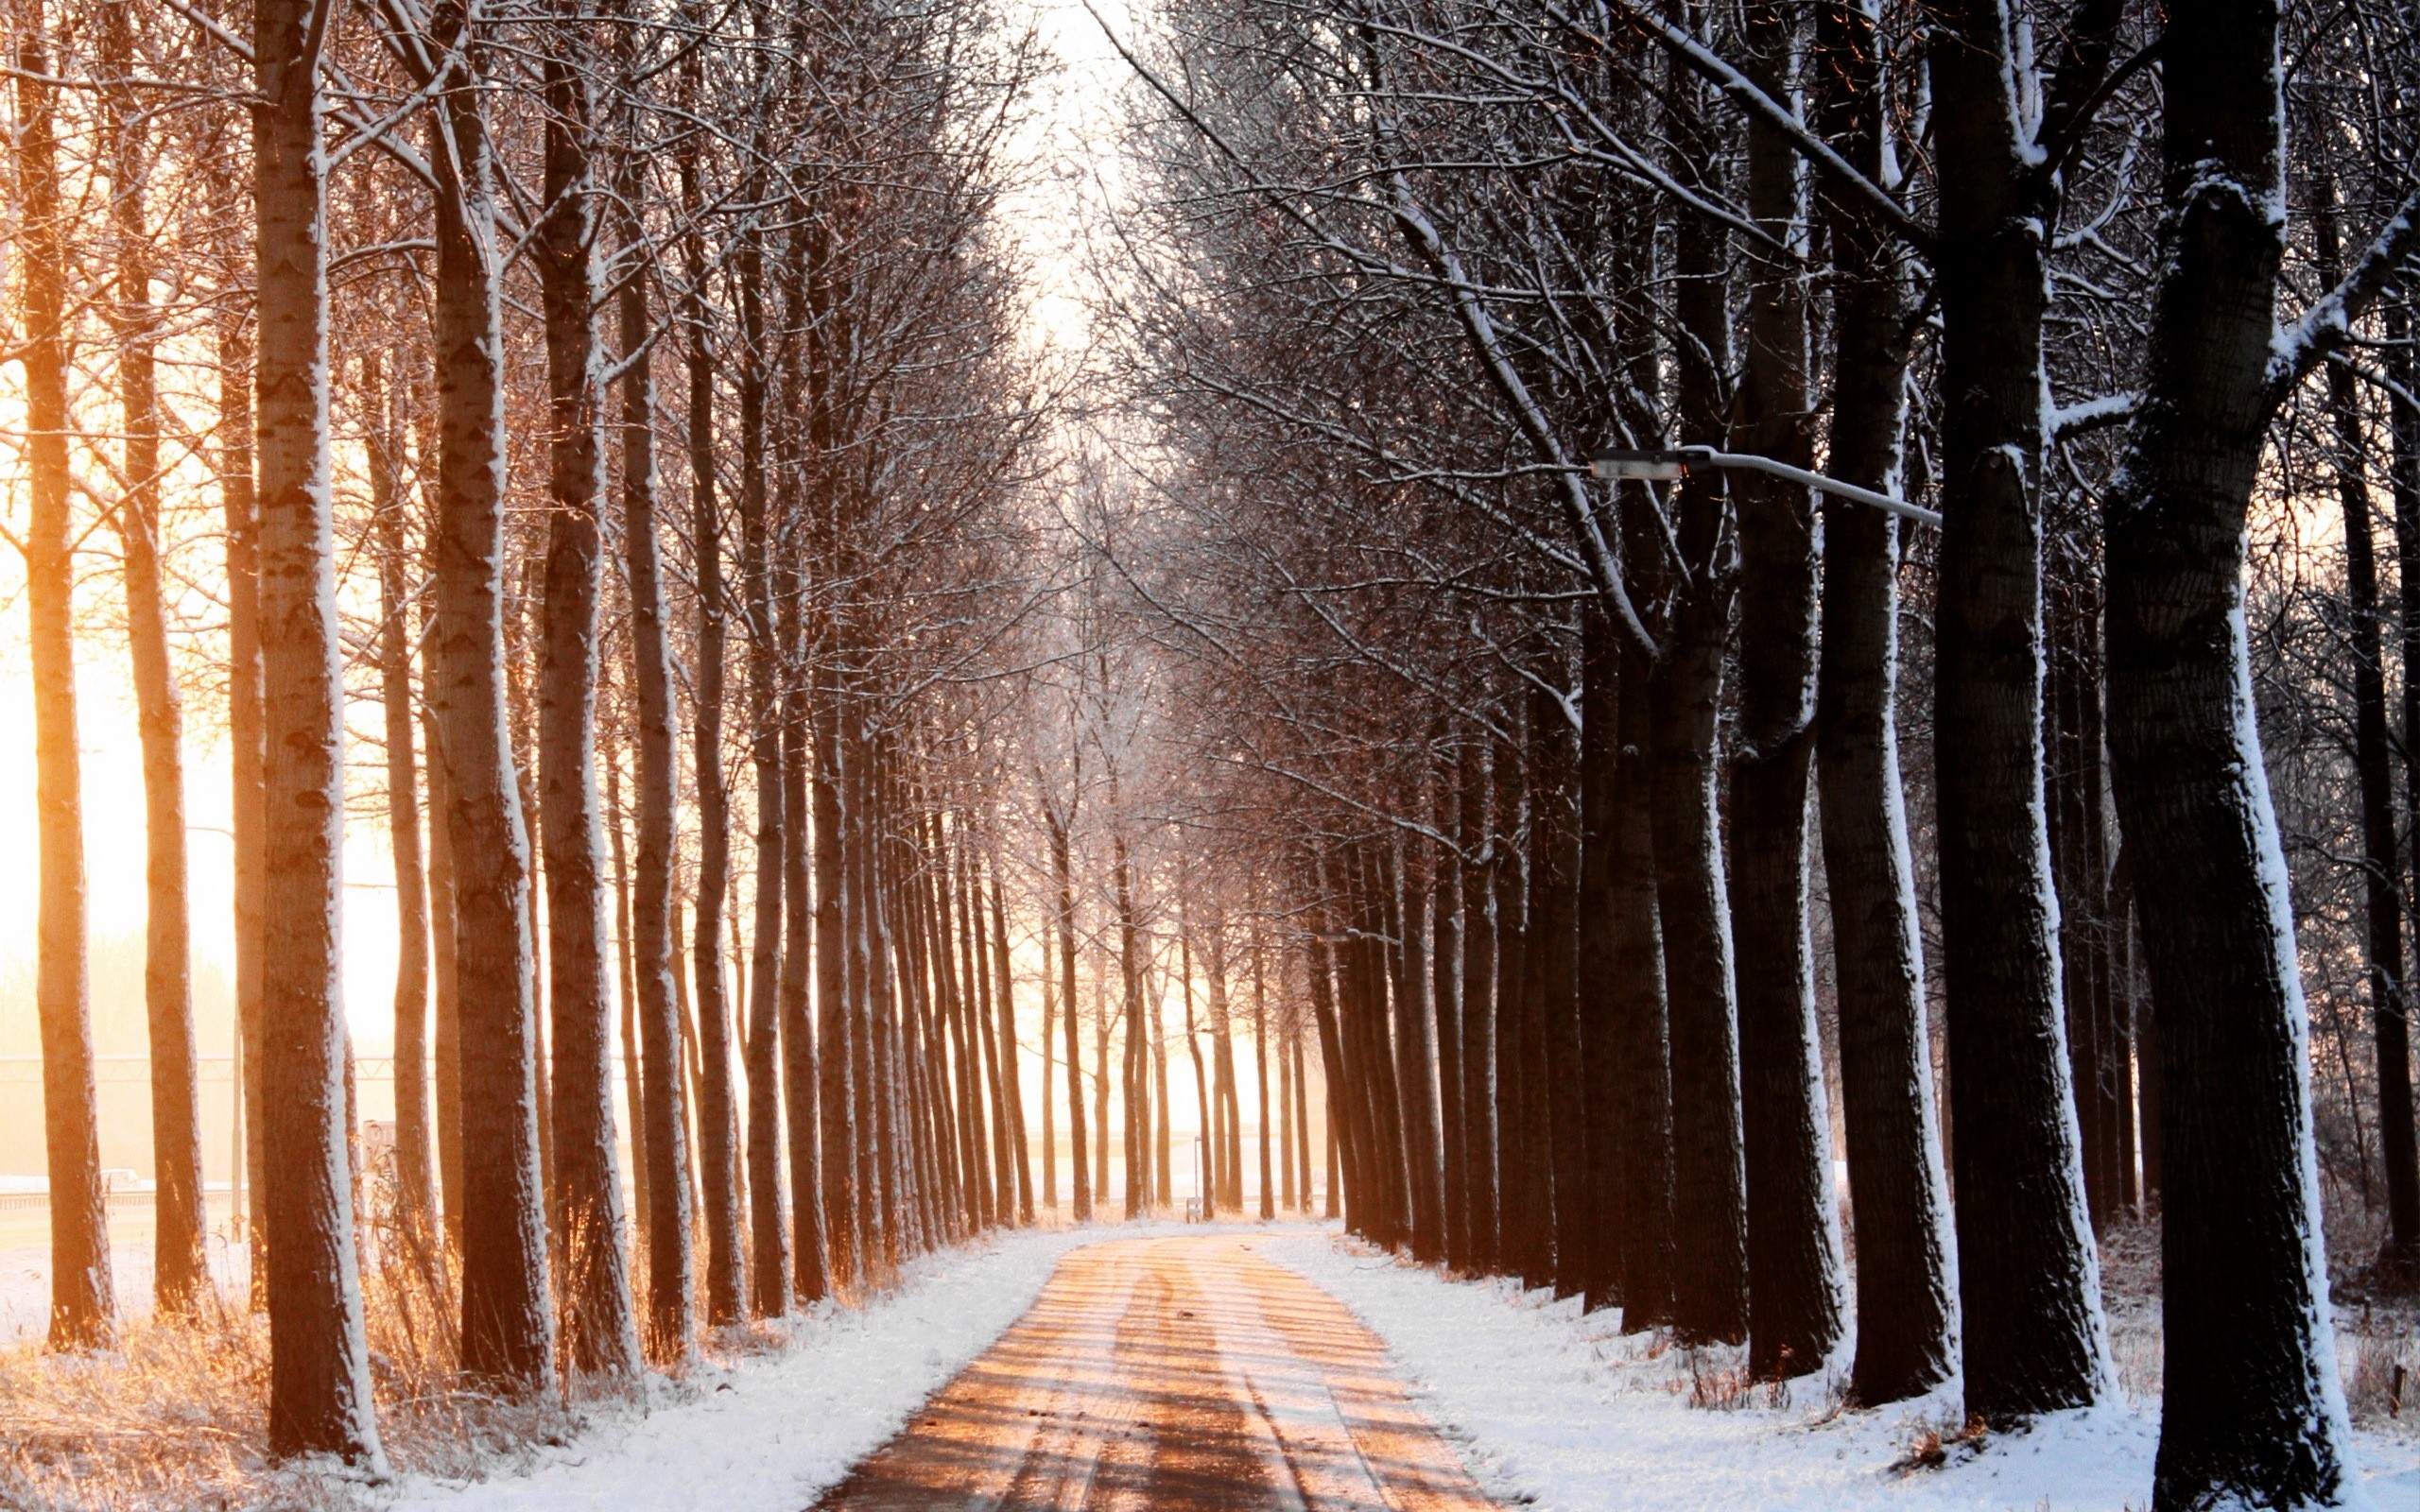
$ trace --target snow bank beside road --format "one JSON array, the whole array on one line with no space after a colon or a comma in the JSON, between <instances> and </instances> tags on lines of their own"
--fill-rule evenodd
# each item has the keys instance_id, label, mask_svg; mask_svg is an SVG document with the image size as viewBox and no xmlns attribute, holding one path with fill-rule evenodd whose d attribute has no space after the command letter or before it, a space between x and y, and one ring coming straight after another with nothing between
<instances>
[{"instance_id":1,"label":"snow bank beside road","mask_svg":"<svg viewBox=\"0 0 2420 1512\"><path fill-rule=\"evenodd\" d=\"M1260 1251L1329 1289L1382 1338L1437 1426L1461 1447L1490 1493L1508 1505L1530 1502L1545 1512L1688 1512L1736 1508L1765 1512L2111 1512L2149 1506L2156 1417L2125 1404L2055 1416L2023 1435L1989 1440L1978 1454L1953 1448L1938 1469L1896 1470L1921 1435L1951 1417L1952 1397L1835 1416L1820 1380L1796 1383L1793 1400L1776 1406L1760 1388L1711 1408L1690 1404L1696 1382L1682 1350L1651 1355L1647 1339L1617 1335L1605 1316L1582 1317L1576 1300L1555 1304L1509 1281L1455 1282L1331 1234L1270 1238ZM2377 1508L2420 1505L2420 1444L2360 1434L2367 1487ZM1737 1366L1737 1351L1709 1352L1700 1369Z\"/></svg>"},{"instance_id":2,"label":"snow bank beside road","mask_svg":"<svg viewBox=\"0 0 2420 1512\"><path fill-rule=\"evenodd\" d=\"M629 1512L797 1512L895 1432L933 1391L977 1357L1030 1306L1063 1251L1131 1233L1092 1228L1032 1231L921 1259L900 1287L858 1311L826 1308L799 1322L789 1349L725 1370L700 1370L679 1388L688 1399L650 1411L606 1416L566 1448L543 1452L527 1472L467 1485L407 1478L389 1503L400 1512L562 1512L581 1507Z\"/></svg>"}]
</instances>

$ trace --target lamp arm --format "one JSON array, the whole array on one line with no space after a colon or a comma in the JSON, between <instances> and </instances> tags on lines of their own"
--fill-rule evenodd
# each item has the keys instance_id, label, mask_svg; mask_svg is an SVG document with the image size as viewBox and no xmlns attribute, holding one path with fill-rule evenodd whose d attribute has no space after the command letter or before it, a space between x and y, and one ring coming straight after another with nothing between
<instances>
[{"instance_id":1,"label":"lamp arm","mask_svg":"<svg viewBox=\"0 0 2420 1512\"><path fill-rule=\"evenodd\" d=\"M1887 494L1835 480L1822 474L1760 455L1724 452L1706 447L1684 447L1679 450L1690 464L1761 472L1839 497L1876 507L1896 516L1937 528L1943 524L1942 516L1936 511Z\"/></svg>"}]
</instances>

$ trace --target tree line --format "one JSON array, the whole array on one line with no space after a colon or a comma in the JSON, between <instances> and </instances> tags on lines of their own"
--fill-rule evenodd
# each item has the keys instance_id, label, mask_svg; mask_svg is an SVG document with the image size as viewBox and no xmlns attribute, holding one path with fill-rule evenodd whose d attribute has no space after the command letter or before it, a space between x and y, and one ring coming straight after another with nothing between
<instances>
[{"instance_id":1,"label":"tree line","mask_svg":"<svg viewBox=\"0 0 2420 1512\"><path fill-rule=\"evenodd\" d=\"M908 1258L1057 1204L1057 1109L1045 1099L1040 1180L1030 1153L1019 1001L1040 977L1045 1088L1063 1065L1080 1216L1088 1205L1086 1059L1106 1131L1110 1024L1080 1045L1078 950L1102 938L1080 757L1042 741L1031 714L1074 590L1043 507L1060 398L1021 335L1023 266L1002 225L1041 50L990 6L525 6L264 0L251 9L30 0L11 13L11 357L24 375L23 515L43 839L39 987L52 1217L54 1349L105 1348L115 1331L86 977L76 666L97 625L125 627L144 741L159 1309L192 1318L208 1301L182 764L189 694L232 746L237 1008L252 1304L268 1315L270 1450L381 1466L364 1276L414 1279L466 1382L515 1401L687 1366L708 1331L887 1284ZM388 833L398 902L392 1153L366 1155L341 973L341 853L349 821ZM1121 850L1118 945L1129 1093L1160 1118L1140 1207L1170 1199L1166 1036L1138 995L1171 984L1170 939ZM1186 936L1209 954L1205 1019L1185 1042L1217 1081L1219 1200L1243 1200L1229 986L1244 979L1224 919ZM1285 1084L1285 1187L1309 1193L1302 1046L1283 1052L1254 946L1252 1006ZM1027 846L1030 803L1055 794L1049 859ZM86 576L113 554L121 585L100 596Z\"/></svg>"},{"instance_id":2,"label":"tree line","mask_svg":"<svg viewBox=\"0 0 2420 1512\"><path fill-rule=\"evenodd\" d=\"M2331 1334L2306 976L2357 937L2360 1045L2325 1004L2341 1068L2318 1082L2328 1130L2361 1129L2358 1185L2385 1210L2362 1283L2408 1288L2420 1245L2403 926L2415 854L2394 789L2411 750L2387 707L2413 620L2383 602L2373 496L2387 490L2401 593L2420 579L2420 424L2409 378L2415 218L2410 18L2384 8L2103 3L1242 4L1167 11L1116 41L1136 79L1125 140L1148 170L1128 242L1101 253L1098 299L1157 490L1114 551L1183 686L1184 738L1224 828L1285 885L1336 1104L1350 1224L1421 1259L1548 1285L1692 1344L1743 1344L1753 1380L1812 1372L1854 1336L1851 1400L1887 1403L1955 1381L1978 1420L2004 1428L2114 1392L2096 1232L2147 1208L2162 1235L2165 1372L2156 1505L2321 1505L2349 1494L2348 1435ZM2291 869L2261 727L2343 716L2345 738L2287 766ZM2280 593L2278 554L2342 531L2341 558ZM2321 883L2350 899L2298 954L2296 890ZM2358 856L2330 873L2314 853L2334 833Z\"/></svg>"}]
</instances>

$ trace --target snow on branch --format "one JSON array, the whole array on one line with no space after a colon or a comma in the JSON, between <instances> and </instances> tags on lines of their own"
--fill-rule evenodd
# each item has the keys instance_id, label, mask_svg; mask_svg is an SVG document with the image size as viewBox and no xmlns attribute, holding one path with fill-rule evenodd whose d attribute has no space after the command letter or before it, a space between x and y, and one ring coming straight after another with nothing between
<instances>
[{"instance_id":1,"label":"snow on branch","mask_svg":"<svg viewBox=\"0 0 2420 1512\"><path fill-rule=\"evenodd\" d=\"M2382 292L2387 283L2420 252L2420 190L2416 190L2399 207L2342 281L2313 304L2299 320L2276 333L2269 372L2273 396L2279 398L2346 340L2351 327Z\"/></svg>"},{"instance_id":2,"label":"snow on branch","mask_svg":"<svg viewBox=\"0 0 2420 1512\"><path fill-rule=\"evenodd\" d=\"M1561 494L1574 532L1587 553L1592 573L1624 630L1652 659L1661 653L1627 594L1620 572L1576 467L1572 466L1552 426L1503 348L1490 313L1464 278L1461 261L1418 203L1401 173L1392 175L1395 218L1409 239L1416 243L1455 294L1456 311L1495 386L1516 415L1523 429L1543 458L1561 472Z\"/></svg>"},{"instance_id":3,"label":"snow on branch","mask_svg":"<svg viewBox=\"0 0 2420 1512\"><path fill-rule=\"evenodd\" d=\"M1685 66L1786 138L1793 149L1873 208L1899 239L1929 263L1933 256L1934 233L1912 217L1893 195L1841 157L1793 112L1686 31L1634 0L1612 0L1614 5ZM1585 32L1556 5L1547 9L1563 24Z\"/></svg>"},{"instance_id":4,"label":"snow on branch","mask_svg":"<svg viewBox=\"0 0 2420 1512\"><path fill-rule=\"evenodd\" d=\"M2093 431L2125 423L2131 420L2138 407L2140 397L2139 392L2130 390L2095 398L2068 406L2046 406L2043 430L2049 440L2058 443Z\"/></svg>"}]
</instances>

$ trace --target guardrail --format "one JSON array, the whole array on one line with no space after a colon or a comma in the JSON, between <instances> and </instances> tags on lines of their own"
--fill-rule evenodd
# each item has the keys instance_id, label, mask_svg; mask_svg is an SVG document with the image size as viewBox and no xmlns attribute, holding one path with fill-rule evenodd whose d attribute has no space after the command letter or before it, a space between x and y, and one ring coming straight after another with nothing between
<instances>
[{"instance_id":1,"label":"guardrail","mask_svg":"<svg viewBox=\"0 0 2420 1512\"><path fill-rule=\"evenodd\" d=\"M50 1197L46 1192L0 1193L0 1213L34 1211L47 1211ZM107 1193L107 1202L111 1208L129 1208L156 1206L157 1190L121 1190ZM229 1194L222 1185L205 1194L205 1201L224 1200Z\"/></svg>"}]
</instances>

